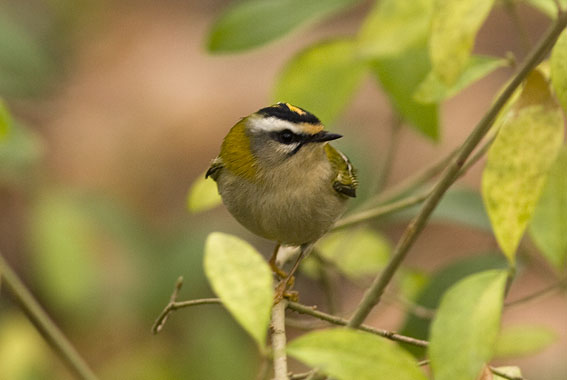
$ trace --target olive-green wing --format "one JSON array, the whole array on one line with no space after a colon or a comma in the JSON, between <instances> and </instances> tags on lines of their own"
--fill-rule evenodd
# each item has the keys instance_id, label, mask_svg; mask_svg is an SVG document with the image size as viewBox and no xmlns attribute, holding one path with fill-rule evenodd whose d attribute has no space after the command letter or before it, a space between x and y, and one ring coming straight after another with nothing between
<instances>
[{"instance_id":1,"label":"olive-green wing","mask_svg":"<svg viewBox=\"0 0 567 380\"><path fill-rule=\"evenodd\" d=\"M356 176L356 172L346 155L336 149L329 144L325 144L325 151L333 169L336 173L336 176L333 180L333 184L332 185L335 191L342 195L350 197L356 197L356 191L358 184Z\"/></svg>"},{"instance_id":2,"label":"olive-green wing","mask_svg":"<svg viewBox=\"0 0 567 380\"><path fill-rule=\"evenodd\" d=\"M207 171L205 177L206 178L211 177L216 181L219 175L221 170L224 166L224 165L221 158L217 157L212 161L211 165Z\"/></svg>"}]
</instances>

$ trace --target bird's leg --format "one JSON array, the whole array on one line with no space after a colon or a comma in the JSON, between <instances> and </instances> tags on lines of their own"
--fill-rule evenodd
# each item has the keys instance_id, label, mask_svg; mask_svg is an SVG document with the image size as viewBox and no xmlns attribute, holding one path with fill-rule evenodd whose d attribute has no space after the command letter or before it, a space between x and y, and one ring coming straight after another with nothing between
<instances>
[{"instance_id":1,"label":"bird's leg","mask_svg":"<svg viewBox=\"0 0 567 380\"><path fill-rule=\"evenodd\" d=\"M274 304L278 303L285 296L287 296L286 292L288 285L293 284L294 280L293 276L297 269L298 269L299 265L302 260L312 248L313 244L309 243L301 245L300 252L293 266L290 271L285 278L280 281L276 288L275 293L274 300ZM290 292L292 294L289 294L290 298L297 299L297 294L295 291L294 293Z\"/></svg>"},{"instance_id":2,"label":"bird's leg","mask_svg":"<svg viewBox=\"0 0 567 380\"><path fill-rule=\"evenodd\" d=\"M277 266L277 265L276 261L278 252L281 245L280 243L277 243L274 250L272 255L269 260L269 264L273 272L281 279L285 278L287 277L287 273Z\"/></svg>"}]
</instances>

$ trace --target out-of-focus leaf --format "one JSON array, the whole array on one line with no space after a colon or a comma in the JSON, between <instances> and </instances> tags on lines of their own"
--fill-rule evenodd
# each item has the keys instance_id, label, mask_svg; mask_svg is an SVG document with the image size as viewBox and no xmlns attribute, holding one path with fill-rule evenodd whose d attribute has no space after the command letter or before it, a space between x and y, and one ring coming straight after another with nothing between
<instances>
[{"instance_id":1,"label":"out-of-focus leaf","mask_svg":"<svg viewBox=\"0 0 567 380\"><path fill-rule=\"evenodd\" d=\"M476 255L454 262L431 275L430 281L419 295L415 301L416 304L430 310L436 310L443 295L448 289L460 280L472 274L491 269L504 269L507 265L506 261L501 255L495 254L490 254ZM431 319L412 314L408 314L400 332L401 334L414 337L420 339L429 340L430 323ZM402 345L409 351L415 355L421 357L424 353L424 349L409 345Z\"/></svg>"},{"instance_id":2,"label":"out-of-focus leaf","mask_svg":"<svg viewBox=\"0 0 567 380\"><path fill-rule=\"evenodd\" d=\"M46 80L51 70L51 63L41 44L23 27L14 21L4 9L0 8L0 91L3 95L22 96L29 95L34 93L46 84Z\"/></svg>"},{"instance_id":3,"label":"out-of-focus leaf","mask_svg":"<svg viewBox=\"0 0 567 380\"><path fill-rule=\"evenodd\" d=\"M47 346L40 335L23 315L19 315L4 313L0 319L0 378L5 379L31 379L46 378L47 375L46 370L49 366L48 358L50 353Z\"/></svg>"},{"instance_id":4,"label":"out-of-focus leaf","mask_svg":"<svg viewBox=\"0 0 567 380\"><path fill-rule=\"evenodd\" d=\"M399 277L400 277L399 282L400 293L405 299L410 300L415 300L424 290L428 285L431 277L427 274L425 272L413 269L406 269L401 271Z\"/></svg>"},{"instance_id":5,"label":"out-of-focus leaf","mask_svg":"<svg viewBox=\"0 0 567 380\"><path fill-rule=\"evenodd\" d=\"M436 380L475 380L479 375L484 365L492 358L494 347L498 334L503 303L504 291L507 273L498 269L472 275L460 281L448 290L443 297L431 326L431 339L429 347L429 355L434 376Z\"/></svg>"},{"instance_id":6,"label":"out-of-focus leaf","mask_svg":"<svg viewBox=\"0 0 567 380\"><path fill-rule=\"evenodd\" d=\"M262 350L265 346L265 342L273 299L272 276L271 270L260 254L248 243L236 237L218 232L214 232L208 236L205 247L204 265L205 273L214 291L219 297L224 305L237 321L254 339Z\"/></svg>"},{"instance_id":7,"label":"out-of-focus leaf","mask_svg":"<svg viewBox=\"0 0 567 380\"><path fill-rule=\"evenodd\" d=\"M482 178L482 195L498 243L510 262L514 265L516 249L535 208L544 186L547 174L561 147L564 133L564 126L562 111L552 96L547 82L539 71L534 71L530 75L518 100L501 120L500 130L488 153L486 164Z\"/></svg>"},{"instance_id":8,"label":"out-of-focus leaf","mask_svg":"<svg viewBox=\"0 0 567 380\"><path fill-rule=\"evenodd\" d=\"M87 317L97 306L98 277L96 257L95 232L92 222L79 201L70 194L53 190L39 197L32 212L30 233L34 255L35 278L49 300L51 306ZM83 305L77 309L78 304Z\"/></svg>"},{"instance_id":9,"label":"out-of-focus leaf","mask_svg":"<svg viewBox=\"0 0 567 380\"><path fill-rule=\"evenodd\" d=\"M389 242L380 234L368 228L356 228L331 233L327 235L317 243L317 248L320 255L325 259L333 263L342 272L347 276L354 279L369 275L373 275L383 268L387 262L391 248Z\"/></svg>"},{"instance_id":10,"label":"out-of-focus leaf","mask_svg":"<svg viewBox=\"0 0 567 380\"><path fill-rule=\"evenodd\" d=\"M380 378L396 380L426 380L425 375L417 365L413 358L402 349L391 342L370 333L344 328L335 328L308 333L293 341L288 346L287 351L290 355L312 367L320 369L324 373L342 380L373 380L377 378L377 373Z\"/></svg>"},{"instance_id":11,"label":"out-of-focus leaf","mask_svg":"<svg viewBox=\"0 0 567 380\"><path fill-rule=\"evenodd\" d=\"M275 91L275 100L295 104L312 112L325 124L332 122L341 112L345 107L358 87L365 72L365 64L358 58L355 43L349 39L338 39L316 44L299 53L288 63L276 82Z\"/></svg>"},{"instance_id":12,"label":"out-of-focus leaf","mask_svg":"<svg viewBox=\"0 0 567 380\"><path fill-rule=\"evenodd\" d=\"M567 112L567 30L564 30L554 46L551 54L550 67L550 72L552 84L555 92L565 112Z\"/></svg>"},{"instance_id":13,"label":"out-of-focus leaf","mask_svg":"<svg viewBox=\"0 0 567 380\"><path fill-rule=\"evenodd\" d=\"M454 222L482 230L491 230L490 221L485 211L480 193L476 190L465 188L456 188L448 191L441 201L433 213L431 217L432 222ZM393 217L395 220L400 219L404 220L414 217L419 211L421 206L416 206L398 213Z\"/></svg>"},{"instance_id":14,"label":"out-of-focus leaf","mask_svg":"<svg viewBox=\"0 0 567 380\"><path fill-rule=\"evenodd\" d=\"M196 179L192 185L188 193L187 204L189 211L195 213L207 210L215 207L221 203L222 201L217 189L215 181L211 178L206 179L204 173Z\"/></svg>"},{"instance_id":15,"label":"out-of-focus leaf","mask_svg":"<svg viewBox=\"0 0 567 380\"><path fill-rule=\"evenodd\" d=\"M10 132L0 143L0 183L17 183L29 181L31 177L31 171L36 167L43 155L43 146L39 137L31 130L16 122L11 124Z\"/></svg>"},{"instance_id":16,"label":"out-of-focus leaf","mask_svg":"<svg viewBox=\"0 0 567 380\"><path fill-rule=\"evenodd\" d=\"M262 45L284 35L300 25L309 22L313 22L354 4L360 0L323 0L317 1L291 0L246 0L236 2L224 11L220 18L216 21L208 37L208 49L213 52L228 52L248 49Z\"/></svg>"},{"instance_id":17,"label":"out-of-focus leaf","mask_svg":"<svg viewBox=\"0 0 567 380\"><path fill-rule=\"evenodd\" d=\"M461 75L467 65L477 33L492 8L494 0L435 0L434 3L429 43L429 51L434 72L441 82L449 86L453 86Z\"/></svg>"},{"instance_id":18,"label":"out-of-focus leaf","mask_svg":"<svg viewBox=\"0 0 567 380\"><path fill-rule=\"evenodd\" d=\"M547 182L545 186L541 197L536 207L529 229L531 237L544 256L553 267L560 271L565 271L567 267L567 168L567 149L564 145L560 153L548 174Z\"/></svg>"},{"instance_id":19,"label":"out-of-focus leaf","mask_svg":"<svg viewBox=\"0 0 567 380\"><path fill-rule=\"evenodd\" d=\"M438 111L438 106L433 104L423 104L416 102L413 98L413 94L418 86L424 79L430 70L430 65L425 46L420 45L406 51L401 55L397 57L377 60L372 64L373 71L397 112L403 119L411 124L416 130L435 141L439 140Z\"/></svg>"},{"instance_id":20,"label":"out-of-focus leaf","mask_svg":"<svg viewBox=\"0 0 567 380\"><path fill-rule=\"evenodd\" d=\"M437 103L447 99L455 95L468 86L488 75L498 68L505 66L508 62L504 59L486 56L472 56L467 62L463 72L452 86L448 86L439 79L434 71L430 72L422 83L418 87L414 95L415 100L422 103Z\"/></svg>"},{"instance_id":21,"label":"out-of-focus leaf","mask_svg":"<svg viewBox=\"0 0 567 380\"><path fill-rule=\"evenodd\" d=\"M366 58L381 58L398 55L418 43L424 40L428 31L433 0L400 1L396 0L380 0L374 7L365 19L358 37L360 53Z\"/></svg>"},{"instance_id":22,"label":"out-of-focus leaf","mask_svg":"<svg viewBox=\"0 0 567 380\"><path fill-rule=\"evenodd\" d=\"M557 16L557 7L554 0L525 0L526 2L550 17L550 18L555 19ZM558 0L564 10L567 8L567 0Z\"/></svg>"},{"instance_id":23,"label":"out-of-focus leaf","mask_svg":"<svg viewBox=\"0 0 567 380\"><path fill-rule=\"evenodd\" d=\"M520 368L515 366L505 366L501 367L496 367L495 369L499 372L503 374L507 375L507 377L500 376L496 374L493 373L493 380L508 380L511 378L521 379L522 378L522 374Z\"/></svg>"},{"instance_id":24,"label":"out-of-focus leaf","mask_svg":"<svg viewBox=\"0 0 567 380\"><path fill-rule=\"evenodd\" d=\"M7 109L1 97L0 100L0 141L7 135L10 128L11 122L11 118Z\"/></svg>"},{"instance_id":25,"label":"out-of-focus leaf","mask_svg":"<svg viewBox=\"0 0 567 380\"><path fill-rule=\"evenodd\" d=\"M517 325L513 326L508 326L501 331L496 342L495 352L494 356L500 358L505 358L529 355L534 354L544 349L556 341L558 337L554 330L544 326L530 325Z\"/></svg>"}]
</instances>

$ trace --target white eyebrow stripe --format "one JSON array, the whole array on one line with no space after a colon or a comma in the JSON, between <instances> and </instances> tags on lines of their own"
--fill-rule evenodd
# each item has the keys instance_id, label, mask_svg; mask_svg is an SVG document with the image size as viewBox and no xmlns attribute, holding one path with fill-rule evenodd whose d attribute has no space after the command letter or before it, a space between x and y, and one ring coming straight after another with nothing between
<instances>
[{"instance_id":1,"label":"white eyebrow stripe","mask_svg":"<svg viewBox=\"0 0 567 380\"><path fill-rule=\"evenodd\" d=\"M269 117L265 118L264 117L260 118L249 118L249 124L251 131L256 132L260 131L269 132L277 132L282 131L287 129L291 131L296 134L303 134L305 133L301 128L294 124L288 121L279 119L274 117Z\"/></svg>"}]
</instances>

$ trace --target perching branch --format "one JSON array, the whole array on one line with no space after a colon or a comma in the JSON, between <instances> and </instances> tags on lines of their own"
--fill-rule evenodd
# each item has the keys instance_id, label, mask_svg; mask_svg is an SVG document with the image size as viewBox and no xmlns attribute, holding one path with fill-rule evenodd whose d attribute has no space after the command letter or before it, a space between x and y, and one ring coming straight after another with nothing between
<instances>
[{"instance_id":1,"label":"perching branch","mask_svg":"<svg viewBox=\"0 0 567 380\"><path fill-rule=\"evenodd\" d=\"M287 305L287 300L284 299L274 305L272 309L271 328L272 353L273 357L274 380L289 380L287 366L286 343L285 318L285 312Z\"/></svg>"},{"instance_id":2,"label":"perching branch","mask_svg":"<svg viewBox=\"0 0 567 380\"><path fill-rule=\"evenodd\" d=\"M23 311L32 323L51 347L60 357L71 370L81 379L92 380L97 380L96 376L85 361L75 349L67 338L49 317L39 304L14 271L0 253L0 272L3 284L10 292Z\"/></svg>"},{"instance_id":3,"label":"perching branch","mask_svg":"<svg viewBox=\"0 0 567 380\"><path fill-rule=\"evenodd\" d=\"M547 54L567 24L567 17L566 13L560 13L557 19L537 46L532 51L518 72L497 99L460 148L458 153L435 186L432 192L425 202L420 212L410 223L397 244L392 257L385 269L377 276L356 309L348 324L349 327L358 327L366 318L375 305L379 303L381 296L427 223L431 214L447 190L458 177L461 169L473 151L488 132L499 113L522 82Z\"/></svg>"},{"instance_id":4,"label":"perching branch","mask_svg":"<svg viewBox=\"0 0 567 380\"><path fill-rule=\"evenodd\" d=\"M305 314L336 325L347 326L348 320L332 315L317 310L313 307L306 306L295 302L288 302L288 308L301 314ZM420 347L427 347L428 342L418 339L405 336L389 331L375 328L365 325L360 325L358 329L395 341L409 344Z\"/></svg>"}]
</instances>

